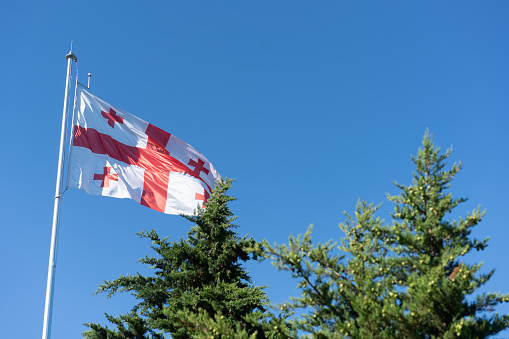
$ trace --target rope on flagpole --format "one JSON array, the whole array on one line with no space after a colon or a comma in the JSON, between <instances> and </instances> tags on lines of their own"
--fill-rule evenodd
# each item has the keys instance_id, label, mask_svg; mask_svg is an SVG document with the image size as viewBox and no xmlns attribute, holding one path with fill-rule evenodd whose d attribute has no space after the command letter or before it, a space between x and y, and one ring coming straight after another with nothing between
<instances>
[{"instance_id":1,"label":"rope on flagpole","mask_svg":"<svg viewBox=\"0 0 509 339\"><path fill-rule=\"evenodd\" d=\"M72 149L74 133L75 117L77 97L78 84L80 84L78 81L79 75L79 71L77 61L76 64L76 79L73 106L71 124L71 131L70 136L68 153L69 155L67 176L66 179L66 187L64 191L61 195L62 195L66 192L69 187L68 186L70 173L69 169L69 165L71 160L72 153Z\"/></svg>"},{"instance_id":2,"label":"rope on flagpole","mask_svg":"<svg viewBox=\"0 0 509 339\"><path fill-rule=\"evenodd\" d=\"M66 191L67 191L69 187L66 187L64 191L59 195L55 196L54 199L56 199L62 197Z\"/></svg>"}]
</instances>

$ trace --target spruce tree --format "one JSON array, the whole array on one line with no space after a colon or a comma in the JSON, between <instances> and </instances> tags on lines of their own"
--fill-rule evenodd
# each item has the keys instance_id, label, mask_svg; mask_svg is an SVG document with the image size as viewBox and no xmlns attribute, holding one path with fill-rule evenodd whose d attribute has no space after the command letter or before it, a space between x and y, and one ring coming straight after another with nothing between
<instances>
[{"instance_id":1,"label":"spruce tree","mask_svg":"<svg viewBox=\"0 0 509 339\"><path fill-rule=\"evenodd\" d=\"M144 276L139 273L133 276L127 275L101 285L96 293L107 293L108 298L120 292L131 292L139 301L129 313L116 317L106 314L107 319L117 327L111 330L106 326L91 323L85 324L91 329L82 334L86 339L135 338L165 338L164 333L170 333L172 338L215 338L235 336L241 338L254 338L277 337L285 330L274 331L273 322L280 323L277 319L271 320L265 309L266 296L260 287L253 286L249 275L242 266L242 262L257 258L248 250L256 245L256 240L246 237L240 238L234 230L237 226L232 223L235 218L227 205L233 198L225 194L231 185L231 181L224 181L215 188L204 209L199 209L196 215L185 217L196 225L188 232L188 238L179 242L169 242L167 238L161 239L154 230L142 232L138 236L151 240L153 244L152 249L157 253L157 257L146 256L138 261L154 269L154 276Z\"/></svg>"},{"instance_id":2,"label":"spruce tree","mask_svg":"<svg viewBox=\"0 0 509 339\"><path fill-rule=\"evenodd\" d=\"M496 305L509 301L509 294L492 293L474 294L492 277L494 270L484 274L479 273L482 264L468 264L465 256L473 250L483 251L487 244L487 240L480 241L471 237L472 228L479 224L485 214L478 208L457 220L449 220L449 214L467 199L453 197L448 190L452 181L461 168L460 163L446 169L446 161L452 150L443 153L436 147L430 134L426 131L420 150L412 159L416 167L411 185L395 184L401 193L387 198L395 204L391 225L375 216L377 207L362 201L358 203L354 217L348 216L345 223L339 224L344 236L339 243L312 244L311 227L303 236L291 237L288 245L270 245L265 241L265 257L273 259L274 265L280 269L290 271L298 281L301 294L281 307L289 312L302 308L303 315L294 321L298 328L312 337L319 338L484 338L509 328L509 315L492 314Z\"/></svg>"}]
</instances>

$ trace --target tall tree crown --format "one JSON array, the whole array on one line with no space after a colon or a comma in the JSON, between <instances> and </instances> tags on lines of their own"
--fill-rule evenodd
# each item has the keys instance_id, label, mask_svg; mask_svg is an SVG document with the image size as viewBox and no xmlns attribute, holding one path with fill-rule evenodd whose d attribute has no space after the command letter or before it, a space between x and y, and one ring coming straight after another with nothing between
<instances>
[{"instance_id":1,"label":"tall tree crown","mask_svg":"<svg viewBox=\"0 0 509 339\"><path fill-rule=\"evenodd\" d=\"M199 209L195 215L185 217L195 224L188 233L188 238L175 242L169 242L167 237L163 239L153 230L139 233L139 237L151 240L157 256L153 257L146 256L138 261L154 269L154 276L144 276L139 273L134 276L122 276L112 281L107 281L99 287L97 293L107 293L108 298L120 292L130 292L139 301L129 313L116 317L107 314L107 319L115 325L118 329L112 330L98 324L85 324L91 329L83 334L85 338L163 338L164 333L171 333L172 338L183 338L211 336L218 327L249 335L261 332L258 321L262 318L266 298L261 288L253 286L249 275L242 266L242 262L253 259L255 255L248 250L256 245L255 240L246 236L241 238L234 230L237 226L231 223L236 219L227 204L235 198L225 195L232 182L228 180L221 183L213 192L204 209Z\"/></svg>"},{"instance_id":2,"label":"tall tree crown","mask_svg":"<svg viewBox=\"0 0 509 339\"><path fill-rule=\"evenodd\" d=\"M395 204L392 224L385 224L376 214L378 207L363 201L358 203L354 216L347 215L347 222L339 224L344 236L339 243L311 244L311 226L304 236L290 237L289 245L270 245L265 241L266 255L279 269L291 271L294 277L299 280L300 296L283 305L286 310L303 309L303 315L295 320L295 325L305 333L318 338L484 338L509 327L509 315L489 314L500 303L509 301L509 294L487 293L479 295L473 300L469 297L490 279L494 271L484 274L478 272L482 264L467 264L464 257L472 250L484 250L488 239L481 241L470 237L472 228L479 224L484 215L479 207L458 220L447 220L449 213L467 199L453 197L448 190L452 181L461 168L461 164L454 164L446 170L446 162L452 150L441 153L434 143L431 135L426 131L417 155L411 158L416 166L411 185L396 184L401 194L387 198Z\"/></svg>"}]
</instances>

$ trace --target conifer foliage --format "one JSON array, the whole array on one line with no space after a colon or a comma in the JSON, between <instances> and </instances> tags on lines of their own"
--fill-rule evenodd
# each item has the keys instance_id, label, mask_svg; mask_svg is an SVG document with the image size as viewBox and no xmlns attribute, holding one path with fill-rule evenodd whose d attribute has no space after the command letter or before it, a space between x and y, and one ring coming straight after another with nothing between
<instances>
[{"instance_id":1,"label":"conifer foliage","mask_svg":"<svg viewBox=\"0 0 509 339\"><path fill-rule=\"evenodd\" d=\"M289 312L300 309L303 315L295 320L295 325L303 332L315 338L484 338L509 328L509 315L492 314L496 305L509 301L509 294L487 293L472 295L491 278L494 271L484 274L479 273L482 264L468 264L466 255L473 250L481 251L485 249L487 240L480 241L470 236L473 227L479 223L485 214L478 208L458 220L448 220L449 213L467 199L454 197L447 192L452 181L461 168L461 163L446 169L446 161L452 150L443 153L436 147L430 134L426 132L417 156L412 158L416 167L411 186L395 183L400 195L387 197L395 204L392 224L387 224L375 215L378 207L362 201L358 203L354 216L347 215L346 223L339 224L344 236L339 243L312 244L311 226L303 236L290 237L288 245L274 245L264 242L265 257L272 259L275 266L282 270L290 271L299 283L300 295L280 307Z\"/></svg>"},{"instance_id":2,"label":"conifer foliage","mask_svg":"<svg viewBox=\"0 0 509 339\"><path fill-rule=\"evenodd\" d=\"M231 223L235 218L227 205L233 198L225 194L231 185L231 181L223 181L213 192L204 209L199 210L197 215L185 217L196 225L188 232L188 238L179 242L169 242L167 238L161 239L155 231L142 232L138 236L151 240L153 244L152 249L157 253L157 257L145 257L139 260L154 269L154 276L133 275L122 276L112 281L107 281L99 287L97 293L107 293L108 298L120 292L131 292L139 301L129 313L116 317L106 314L107 319L116 326L116 330L94 323L85 324L91 329L82 334L86 339L135 338L164 338L166 333L170 333L172 338L206 337L211 338L230 337L261 338L278 336L273 330L268 331L270 321L263 306L266 298L261 288L253 286L249 276L241 264L244 261L255 259L255 255L248 250L257 244L252 238L240 238L234 230L236 226Z\"/></svg>"}]
</instances>

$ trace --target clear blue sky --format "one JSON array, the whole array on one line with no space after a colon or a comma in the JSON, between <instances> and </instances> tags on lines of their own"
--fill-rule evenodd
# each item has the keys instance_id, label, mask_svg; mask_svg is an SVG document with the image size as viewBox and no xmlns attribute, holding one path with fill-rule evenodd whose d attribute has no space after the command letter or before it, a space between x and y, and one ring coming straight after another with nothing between
<instances>
[{"instance_id":1,"label":"clear blue sky","mask_svg":"<svg viewBox=\"0 0 509 339\"><path fill-rule=\"evenodd\" d=\"M317 242L341 237L337 224L343 220L342 211L353 211L358 198L384 203L380 215L388 219L392 206L384 196L398 193L391 182L410 183L413 167L409 156L416 153L426 127L444 149L453 146L451 161L463 161L464 167L453 184L451 193L471 199L452 216L464 215L480 204L488 213L474 235L479 238L492 236L486 251L468 256L467 262L485 261L485 270L498 269L485 290L508 292L508 199L509 2L505 1L187 1L130 1L4 2L0 12L1 70L0 93L3 195L0 203L2 275L0 281L2 335L6 338L36 338L41 336L66 67L65 57L73 39L82 83L92 73L91 93L181 138L206 155L222 176L238 179L231 193L239 199L230 206L238 216L239 235L250 234L258 240L285 242L290 234L301 234L313 222ZM109 299L91 294L103 280L147 270L135 261L151 251L148 243L137 238L134 233L151 228L178 241L192 226L180 216L164 215L127 200L89 196L80 190L69 190L63 198L53 318L53 339L77 338L85 329L83 322L106 322L102 312L117 314L128 311L133 302L128 296ZM268 286L266 290L271 300L278 303L297 293L294 282L267 263L248 265L255 284ZM497 310L509 314L509 304ZM497 337L509 337L509 330Z\"/></svg>"}]
</instances>

